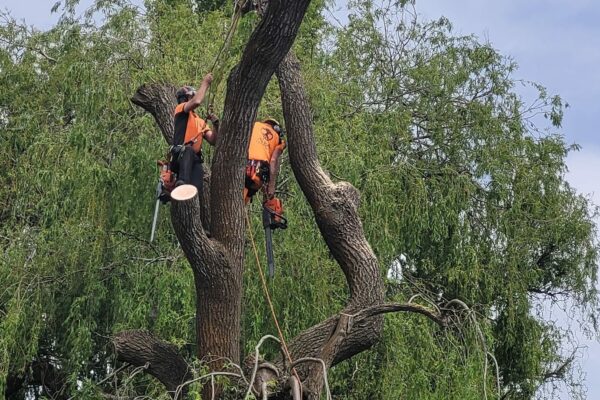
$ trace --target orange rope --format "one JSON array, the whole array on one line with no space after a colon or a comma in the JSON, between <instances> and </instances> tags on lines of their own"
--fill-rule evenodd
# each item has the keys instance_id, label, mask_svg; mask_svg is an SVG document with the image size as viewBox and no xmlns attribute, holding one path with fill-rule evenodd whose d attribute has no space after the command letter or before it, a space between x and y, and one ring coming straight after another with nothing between
<instances>
[{"instance_id":1,"label":"orange rope","mask_svg":"<svg viewBox=\"0 0 600 400\"><path fill-rule=\"evenodd\" d=\"M277 318L271 298L268 289L266 281L260 262L258 253L254 239L253 234L248 215L247 209L245 210L246 222L250 236L251 241L256 260L256 264L258 269L266 299L267 299L273 320L276 326L281 343L286 357L291 365L293 362ZM300 386L300 390L302 391L302 386L301 381L297 372L295 368L291 369L297 379Z\"/></svg>"}]
</instances>

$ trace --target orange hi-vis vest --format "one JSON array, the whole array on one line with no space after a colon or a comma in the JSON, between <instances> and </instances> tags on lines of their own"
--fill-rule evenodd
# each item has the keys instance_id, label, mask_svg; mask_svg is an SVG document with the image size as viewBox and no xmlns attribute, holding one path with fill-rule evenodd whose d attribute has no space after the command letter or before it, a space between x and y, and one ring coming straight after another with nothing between
<instances>
[{"instance_id":1,"label":"orange hi-vis vest","mask_svg":"<svg viewBox=\"0 0 600 400\"><path fill-rule=\"evenodd\" d=\"M203 137L205 132L210 131L205 121L192 111L184 113L185 102L177 105L174 112L174 137L173 144L178 145L186 144L192 146L195 153L200 153L202 146Z\"/></svg>"},{"instance_id":2,"label":"orange hi-vis vest","mask_svg":"<svg viewBox=\"0 0 600 400\"><path fill-rule=\"evenodd\" d=\"M262 161L269 163L272 155L276 148L284 148L285 146L278 133L274 130L270 124L261 122L256 122L253 127L252 133L249 144L248 155L248 159L253 160Z\"/></svg>"}]
</instances>

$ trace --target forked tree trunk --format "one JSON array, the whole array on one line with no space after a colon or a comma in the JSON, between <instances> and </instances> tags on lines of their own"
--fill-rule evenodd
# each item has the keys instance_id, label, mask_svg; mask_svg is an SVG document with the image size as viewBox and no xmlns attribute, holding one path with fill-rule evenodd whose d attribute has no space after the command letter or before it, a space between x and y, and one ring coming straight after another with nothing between
<instances>
[{"instance_id":1,"label":"forked tree trunk","mask_svg":"<svg viewBox=\"0 0 600 400\"><path fill-rule=\"evenodd\" d=\"M172 204L172 221L175 231L194 273L197 301L196 323L197 327L198 357L209 361L219 359L210 366L214 369L222 368L225 358L240 364L240 329L243 270L244 266L245 212L242 193L248 142L259 104L267 85L277 66L288 52L295 38L310 0L273 0L250 38L239 64L229 76L222 120L212 166L212 181L210 185L210 239L203 230L197 196L178 202L175 195ZM131 100L153 115L166 141L170 144L173 134L174 86L155 84L141 87Z\"/></svg>"},{"instance_id":2,"label":"forked tree trunk","mask_svg":"<svg viewBox=\"0 0 600 400\"><path fill-rule=\"evenodd\" d=\"M376 257L365 237L358 213L359 192L347 182L332 182L319 164L312 127L312 116L300 72L300 63L289 50L310 0L271 0L266 12L250 39L239 64L229 75L222 123L212 166L212 181L210 185L210 238L202 227L200 204L195 188L187 185L179 187L172 193L172 223L183 250L194 272L197 300L197 330L198 356L207 361L228 359L240 365L240 328L245 231L245 212L242 193L248 141L259 103L272 74L277 71L287 132L290 161L295 176L313 211L316 222L326 243L346 278L350 294L346 307L337 314L303 332L290 342L290 350L293 361L308 357L321 359L327 368L371 347L380 337L384 313L402 311L418 312L443 325L446 321L441 316L417 305L384 305L383 282ZM173 137L172 111L175 103L167 94L175 91L171 85L157 85L160 87L142 86L133 98L134 102L153 114L167 142ZM298 366L297 371L302 382L305 398L318 400L323 386L323 366L312 361ZM277 398L291 397L285 383L290 374L289 366L281 359L273 362L280 371ZM182 370L177 377L157 377L180 383L188 376ZM209 364L212 370L223 367L223 360ZM264 371L263 376L276 376L270 371ZM129 354L129 360L140 360Z\"/></svg>"}]
</instances>

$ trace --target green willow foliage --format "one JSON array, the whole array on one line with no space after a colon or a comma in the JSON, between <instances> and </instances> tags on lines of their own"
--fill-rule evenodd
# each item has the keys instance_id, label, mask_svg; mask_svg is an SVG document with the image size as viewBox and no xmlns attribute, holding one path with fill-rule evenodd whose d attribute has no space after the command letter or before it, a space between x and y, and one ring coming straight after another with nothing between
<instances>
[{"instance_id":1,"label":"green willow foliage","mask_svg":"<svg viewBox=\"0 0 600 400\"><path fill-rule=\"evenodd\" d=\"M318 148L322 163L333 177L350 181L362 192L361 214L367 236L381 263L382 275L403 257L403 281L387 285L390 300L406 301L418 293L441 303L457 297L474 309L475 321L463 314L462 323L444 331L419 315L387 316L383 341L375 348L332 369L331 385L335 399L477 399L498 396L492 353L499 364L501 394L521 400L544 395L539 389L549 374L565 361L562 345L569 336L535 311L541 303L564 298L577 309L583 326L594 331L597 302L595 289L597 248L590 204L564 181L567 147L559 131L563 105L540 86L535 110L524 104L515 92L514 64L476 37L457 37L448 20L418 21L410 2L351 1L348 23L340 27L329 15L324 1L314 1L295 44L313 107ZM57 395L101 399L100 393L167 398L160 384L142 374L120 380L119 385L95 385L117 368L109 337L122 329L147 329L180 346L191 362L195 355L193 278L170 227L167 207L162 207L157 242L148 244L156 171L155 160L162 157L166 147L151 118L128 101L139 85L154 81L197 84L213 63L229 24L233 2L178 0L147 0L143 10L122 0L99 0L84 20L75 19L73 0L66 2L60 22L48 32L30 31L4 15L0 30L0 154L5 164L1 171L0 210L0 391L15 398ZM344 278L323 243L311 214L286 162L279 182L291 228L275 235L277 275L270 288L286 337L291 337L342 308L347 294ZM249 246L245 273L243 349L249 353L262 335L274 332ZM227 72L234 66L258 18L246 15L210 91L218 110L222 104ZM278 89L274 78L265 95L260 114L281 118ZM263 260L259 209L254 204L252 228ZM545 112L552 127L546 133L531 123L534 112ZM51 371L43 391L38 370ZM572 375L561 376L578 394Z\"/></svg>"}]
</instances>

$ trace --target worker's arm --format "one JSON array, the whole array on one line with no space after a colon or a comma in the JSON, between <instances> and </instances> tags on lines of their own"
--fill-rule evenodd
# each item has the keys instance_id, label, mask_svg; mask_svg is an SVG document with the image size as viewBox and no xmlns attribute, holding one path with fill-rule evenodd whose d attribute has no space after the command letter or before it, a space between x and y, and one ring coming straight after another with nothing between
<instances>
[{"instance_id":1,"label":"worker's arm","mask_svg":"<svg viewBox=\"0 0 600 400\"><path fill-rule=\"evenodd\" d=\"M283 144L277 146L273 152L269 165L270 171L268 188L267 189L267 198L272 199L275 194L275 188L280 166L281 161L280 157L282 153L285 148L285 143L281 143Z\"/></svg>"},{"instance_id":2,"label":"worker's arm","mask_svg":"<svg viewBox=\"0 0 600 400\"><path fill-rule=\"evenodd\" d=\"M204 99L206 93L213 79L212 73L208 73L203 79L200 87L192 99L185 103L183 111L187 113L195 109L200 106Z\"/></svg>"},{"instance_id":3,"label":"worker's arm","mask_svg":"<svg viewBox=\"0 0 600 400\"><path fill-rule=\"evenodd\" d=\"M211 112L207 117L208 120L211 121L212 125L212 130L209 130L204 133L204 139L206 139L207 140L209 144L214 145L216 144L216 140L218 135L219 127L219 120L217 116L213 113Z\"/></svg>"}]
</instances>

